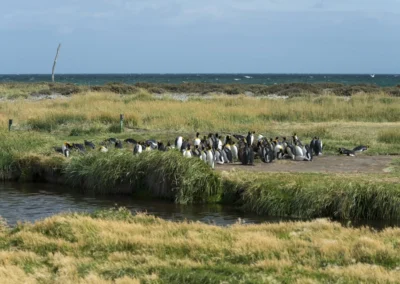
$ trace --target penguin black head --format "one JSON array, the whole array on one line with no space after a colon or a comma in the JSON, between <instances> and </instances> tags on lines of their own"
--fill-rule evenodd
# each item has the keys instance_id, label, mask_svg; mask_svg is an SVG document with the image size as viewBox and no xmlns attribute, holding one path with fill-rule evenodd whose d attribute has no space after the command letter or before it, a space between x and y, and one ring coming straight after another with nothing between
<instances>
[{"instance_id":1,"label":"penguin black head","mask_svg":"<svg viewBox=\"0 0 400 284\"><path fill-rule=\"evenodd\" d=\"M197 139L200 133L198 131L196 134Z\"/></svg>"}]
</instances>

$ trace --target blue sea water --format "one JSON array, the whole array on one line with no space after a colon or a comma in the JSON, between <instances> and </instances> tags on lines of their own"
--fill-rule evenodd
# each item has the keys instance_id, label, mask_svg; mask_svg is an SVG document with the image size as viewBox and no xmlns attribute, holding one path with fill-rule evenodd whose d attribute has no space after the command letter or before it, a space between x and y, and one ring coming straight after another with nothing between
<instances>
[{"instance_id":1,"label":"blue sea water","mask_svg":"<svg viewBox=\"0 0 400 284\"><path fill-rule=\"evenodd\" d=\"M121 82L129 84L133 84L138 82L159 83L166 83L177 84L187 82L220 83L255 84L271 85L276 84L301 82L304 83L314 83L327 82L347 84L373 84L379 86L393 86L400 85L400 75L394 74L333 74L55 74L56 82L71 83L82 85L102 85L109 82ZM52 76L41 74L0 74L0 82L50 82Z\"/></svg>"}]
</instances>

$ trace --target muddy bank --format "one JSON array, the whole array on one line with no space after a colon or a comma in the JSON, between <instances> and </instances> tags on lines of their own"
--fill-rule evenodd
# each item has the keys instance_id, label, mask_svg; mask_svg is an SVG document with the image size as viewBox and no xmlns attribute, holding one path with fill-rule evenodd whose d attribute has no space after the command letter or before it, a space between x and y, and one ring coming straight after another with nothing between
<instances>
[{"instance_id":1,"label":"muddy bank","mask_svg":"<svg viewBox=\"0 0 400 284\"><path fill-rule=\"evenodd\" d=\"M255 172L279 172L312 173L389 173L392 169L391 164L395 156L370 156L360 155L355 157L341 156L336 155L334 156L328 155L330 156L323 156L315 157L312 162L308 162L287 160L277 160L270 164L261 163L257 163L253 166L244 166L239 163L219 165L216 166L216 169L222 171L239 170Z\"/></svg>"}]
</instances>

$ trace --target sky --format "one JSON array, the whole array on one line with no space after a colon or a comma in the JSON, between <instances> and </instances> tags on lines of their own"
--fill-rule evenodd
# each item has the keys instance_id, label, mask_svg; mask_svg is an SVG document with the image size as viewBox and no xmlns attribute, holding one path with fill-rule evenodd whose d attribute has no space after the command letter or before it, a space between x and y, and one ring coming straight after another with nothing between
<instances>
[{"instance_id":1,"label":"sky","mask_svg":"<svg viewBox=\"0 0 400 284\"><path fill-rule=\"evenodd\" d=\"M47 0L16 0L2 2L0 12L0 74L50 74L58 43L62 43L55 73L371 73L400 73L400 0L200 0Z\"/></svg>"}]
</instances>

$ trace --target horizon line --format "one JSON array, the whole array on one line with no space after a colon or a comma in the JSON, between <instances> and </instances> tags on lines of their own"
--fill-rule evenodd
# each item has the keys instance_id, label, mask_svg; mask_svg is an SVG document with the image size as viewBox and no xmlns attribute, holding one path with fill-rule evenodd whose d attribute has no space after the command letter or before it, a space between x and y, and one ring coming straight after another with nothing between
<instances>
[{"instance_id":1,"label":"horizon line","mask_svg":"<svg viewBox=\"0 0 400 284\"><path fill-rule=\"evenodd\" d=\"M70 75L400 75L400 73L341 73L255 73L251 72L241 73L212 73L192 72L187 73L61 73L55 74L55 76ZM12 76L35 75L47 75L51 77L52 73L0 73L0 76L10 75Z\"/></svg>"}]
</instances>

